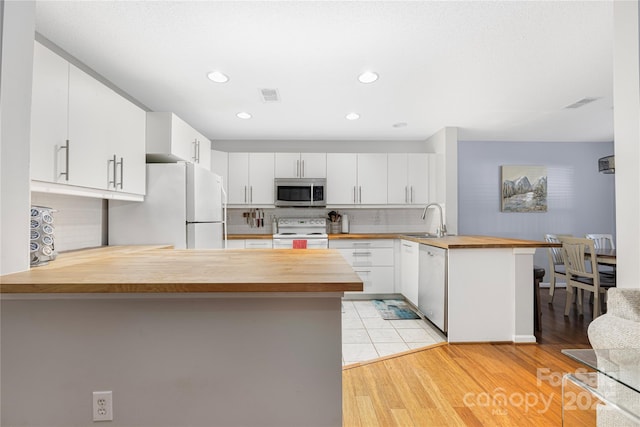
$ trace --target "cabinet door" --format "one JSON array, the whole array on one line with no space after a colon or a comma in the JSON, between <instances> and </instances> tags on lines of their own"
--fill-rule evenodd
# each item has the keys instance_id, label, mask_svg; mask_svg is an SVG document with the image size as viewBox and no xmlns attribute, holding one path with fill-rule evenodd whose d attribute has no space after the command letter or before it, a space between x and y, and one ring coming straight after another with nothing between
<instances>
[{"instance_id":1,"label":"cabinet door","mask_svg":"<svg viewBox=\"0 0 640 427\"><path fill-rule=\"evenodd\" d=\"M116 179L115 190L142 195L145 195L146 169L145 146L145 129L146 115L145 111L114 92L112 99L113 105L111 109L112 124L114 132L114 143L109 145L116 157Z\"/></svg>"},{"instance_id":2,"label":"cabinet door","mask_svg":"<svg viewBox=\"0 0 640 427\"><path fill-rule=\"evenodd\" d=\"M300 153L301 177L306 178L326 178L326 153Z\"/></svg>"},{"instance_id":3,"label":"cabinet door","mask_svg":"<svg viewBox=\"0 0 640 427\"><path fill-rule=\"evenodd\" d=\"M228 158L228 198L229 204L249 204L249 153L229 153Z\"/></svg>"},{"instance_id":4,"label":"cabinet door","mask_svg":"<svg viewBox=\"0 0 640 427\"><path fill-rule=\"evenodd\" d=\"M429 155L425 153L413 153L408 155L407 160L408 182L409 193L408 197L411 204L425 204L429 202Z\"/></svg>"},{"instance_id":5,"label":"cabinet door","mask_svg":"<svg viewBox=\"0 0 640 427\"><path fill-rule=\"evenodd\" d=\"M410 196L410 190L407 179L407 153L389 153L387 161L388 184L387 193L387 204L406 204L410 203L409 194Z\"/></svg>"},{"instance_id":6,"label":"cabinet door","mask_svg":"<svg viewBox=\"0 0 640 427\"><path fill-rule=\"evenodd\" d=\"M249 199L252 204L261 204L274 205L274 164L275 158L274 153L249 153Z\"/></svg>"},{"instance_id":7,"label":"cabinet door","mask_svg":"<svg viewBox=\"0 0 640 427\"><path fill-rule=\"evenodd\" d=\"M198 136L198 144L197 149L198 151L197 156L198 160L197 163L203 168L207 170L211 170L211 141L202 135L200 133Z\"/></svg>"},{"instance_id":8,"label":"cabinet door","mask_svg":"<svg viewBox=\"0 0 640 427\"><path fill-rule=\"evenodd\" d=\"M387 204L387 153L367 153L365 154L358 154L358 200L360 204Z\"/></svg>"},{"instance_id":9,"label":"cabinet door","mask_svg":"<svg viewBox=\"0 0 640 427\"><path fill-rule=\"evenodd\" d=\"M111 162L113 153L109 148L109 144L113 144L115 136L110 119L112 113L110 99L113 93L110 89L76 67L70 64L69 72L69 184L99 189L107 189L113 167Z\"/></svg>"},{"instance_id":10,"label":"cabinet door","mask_svg":"<svg viewBox=\"0 0 640 427\"><path fill-rule=\"evenodd\" d=\"M196 159L198 134L194 129L173 113L171 116L172 123L171 130L171 153L181 159L188 162L195 162Z\"/></svg>"},{"instance_id":11,"label":"cabinet door","mask_svg":"<svg viewBox=\"0 0 640 427\"><path fill-rule=\"evenodd\" d=\"M380 294L393 293L395 292L393 282L393 267L354 267L354 270L363 282L363 289L362 294ZM359 292L353 292L357 294Z\"/></svg>"},{"instance_id":12,"label":"cabinet door","mask_svg":"<svg viewBox=\"0 0 640 427\"><path fill-rule=\"evenodd\" d=\"M36 42L34 48L31 124L30 158L31 164L30 171L31 179L49 182L66 182L66 175L60 175L66 171L66 149L60 147L65 147L68 136L68 82L69 66L68 62Z\"/></svg>"},{"instance_id":13,"label":"cabinet door","mask_svg":"<svg viewBox=\"0 0 640 427\"><path fill-rule=\"evenodd\" d=\"M352 205L356 203L357 189L357 154L351 153L327 153L327 204L332 205L337 205L341 204L348 205Z\"/></svg>"},{"instance_id":14,"label":"cabinet door","mask_svg":"<svg viewBox=\"0 0 640 427\"><path fill-rule=\"evenodd\" d=\"M418 306L419 280L419 244L411 241L401 240L401 252L400 263L401 267L400 280L400 291L405 297L409 301L416 306Z\"/></svg>"},{"instance_id":15,"label":"cabinet door","mask_svg":"<svg viewBox=\"0 0 640 427\"><path fill-rule=\"evenodd\" d=\"M301 177L301 162L299 153L275 153L275 177L280 178L296 178Z\"/></svg>"}]
</instances>

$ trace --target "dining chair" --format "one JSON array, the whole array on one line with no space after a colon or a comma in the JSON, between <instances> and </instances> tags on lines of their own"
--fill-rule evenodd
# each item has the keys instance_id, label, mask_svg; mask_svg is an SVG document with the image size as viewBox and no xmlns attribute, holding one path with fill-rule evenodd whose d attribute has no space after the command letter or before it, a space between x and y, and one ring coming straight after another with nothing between
<instances>
[{"instance_id":1,"label":"dining chair","mask_svg":"<svg viewBox=\"0 0 640 427\"><path fill-rule=\"evenodd\" d=\"M566 273L564 263L562 256L562 247L549 247L548 250L549 267L550 281L549 280L550 287L549 291L550 299L550 303L553 303L555 291L556 283L558 279L566 283ZM569 237L570 235L545 234L545 241L552 243L561 243L559 239L560 236L565 236Z\"/></svg>"},{"instance_id":2,"label":"dining chair","mask_svg":"<svg viewBox=\"0 0 640 427\"><path fill-rule=\"evenodd\" d=\"M615 245L611 234L586 234L585 237L593 240L596 249L615 249ZM604 265L600 265L598 270L602 273L607 274L615 278L616 270L615 266Z\"/></svg>"},{"instance_id":3,"label":"dining chair","mask_svg":"<svg viewBox=\"0 0 640 427\"><path fill-rule=\"evenodd\" d=\"M586 238L566 237L559 237L562 244L562 254L565 266L567 281L567 298L565 306L565 316L569 315L572 297L574 291L584 290L593 293L593 317L594 319L601 314L601 296L606 303L606 292L609 287L615 286L615 278L601 274L598 270L597 256L595 252L595 247L594 240ZM578 295L577 307L579 315L583 315L583 302L581 296Z\"/></svg>"},{"instance_id":4,"label":"dining chair","mask_svg":"<svg viewBox=\"0 0 640 427\"><path fill-rule=\"evenodd\" d=\"M594 241L595 248L598 249L602 248L605 249L615 249L615 245L613 240L613 236L610 234L586 234L585 237Z\"/></svg>"}]
</instances>

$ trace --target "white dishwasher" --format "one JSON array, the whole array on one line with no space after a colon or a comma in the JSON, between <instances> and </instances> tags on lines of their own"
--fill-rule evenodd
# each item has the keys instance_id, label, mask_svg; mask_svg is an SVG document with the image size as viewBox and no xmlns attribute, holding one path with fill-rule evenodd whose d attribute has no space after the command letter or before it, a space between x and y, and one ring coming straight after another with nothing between
<instances>
[{"instance_id":1,"label":"white dishwasher","mask_svg":"<svg viewBox=\"0 0 640 427\"><path fill-rule=\"evenodd\" d=\"M419 255L419 275L418 298L418 307L422 314L443 332L447 334L447 250L440 248L423 244L420 244Z\"/></svg>"}]
</instances>

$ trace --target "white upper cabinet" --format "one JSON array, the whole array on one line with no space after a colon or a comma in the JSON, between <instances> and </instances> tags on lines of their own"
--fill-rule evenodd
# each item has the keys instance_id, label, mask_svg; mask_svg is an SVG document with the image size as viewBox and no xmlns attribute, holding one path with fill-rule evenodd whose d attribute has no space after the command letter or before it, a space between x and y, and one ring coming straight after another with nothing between
<instances>
[{"instance_id":1,"label":"white upper cabinet","mask_svg":"<svg viewBox=\"0 0 640 427\"><path fill-rule=\"evenodd\" d=\"M211 142L176 115L169 112L148 112L146 133L147 141L146 148L148 161L157 162L166 162L185 161L198 164L208 170L211 166Z\"/></svg>"},{"instance_id":2,"label":"white upper cabinet","mask_svg":"<svg viewBox=\"0 0 640 427\"><path fill-rule=\"evenodd\" d=\"M274 170L275 157L274 153L241 153L229 152L228 157L228 198L229 204L240 205L274 205L274 179L275 175Z\"/></svg>"},{"instance_id":3,"label":"white upper cabinet","mask_svg":"<svg viewBox=\"0 0 640 427\"><path fill-rule=\"evenodd\" d=\"M327 205L382 205L387 203L387 153L327 153Z\"/></svg>"},{"instance_id":4,"label":"white upper cabinet","mask_svg":"<svg viewBox=\"0 0 640 427\"><path fill-rule=\"evenodd\" d=\"M36 42L34 48L34 70L31 127L31 179L38 181L70 185L98 190L121 191L141 195L145 192L145 159L144 148L145 116L144 111L89 75ZM125 174L129 177L125 186L122 179Z\"/></svg>"},{"instance_id":5,"label":"white upper cabinet","mask_svg":"<svg viewBox=\"0 0 640 427\"><path fill-rule=\"evenodd\" d=\"M388 204L424 204L428 203L429 197L429 171L430 155L425 153L388 153Z\"/></svg>"},{"instance_id":6,"label":"white upper cabinet","mask_svg":"<svg viewBox=\"0 0 640 427\"><path fill-rule=\"evenodd\" d=\"M326 153L275 153L275 178L326 178Z\"/></svg>"},{"instance_id":7,"label":"white upper cabinet","mask_svg":"<svg viewBox=\"0 0 640 427\"><path fill-rule=\"evenodd\" d=\"M110 188L119 191L138 194L145 194L146 170L145 145L139 142L145 140L145 134L146 112L120 96L112 98L111 114L114 120L118 125L113 128L112 140L109 144L111 150L107 153L110 157L112 163L115 155L115 166L109 180Z\"/></svg>"},{"instance_id":8,"label":"white upper cabinet","mask_svg":"<svg viewBox=\"0 0 640 427\"><path fill-rule=\"evenodd\" d=\"M327 205L341 205L356 204L357 200L356 187L357 189L357 154L353 153L327 153Z\"/></svg>"}]
</instances>

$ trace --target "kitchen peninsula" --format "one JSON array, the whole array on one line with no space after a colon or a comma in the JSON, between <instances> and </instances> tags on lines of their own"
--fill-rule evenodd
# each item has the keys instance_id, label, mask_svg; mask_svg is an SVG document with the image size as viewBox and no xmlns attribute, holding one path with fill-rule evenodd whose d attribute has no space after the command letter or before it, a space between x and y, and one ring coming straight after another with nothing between
<instances>
[{"instance_id":1,"label":"kitchen peninsula","mask_svg":"<svg viewBox=\"0 0 640 427\"><path fill-rule=\"evenodd\" d=\"M63 254L49 265L1 277L2 307L2 425L23 426L41 425L54 426L85 425L92 423L92 391L113 391L113 420L109 426L300 426L341 426L341 298L344 291L362 290L362 282L337 252L324 250L313 251L269 250L186 251L159 247L106 247Z\"/></svg>"}]
</instances>

